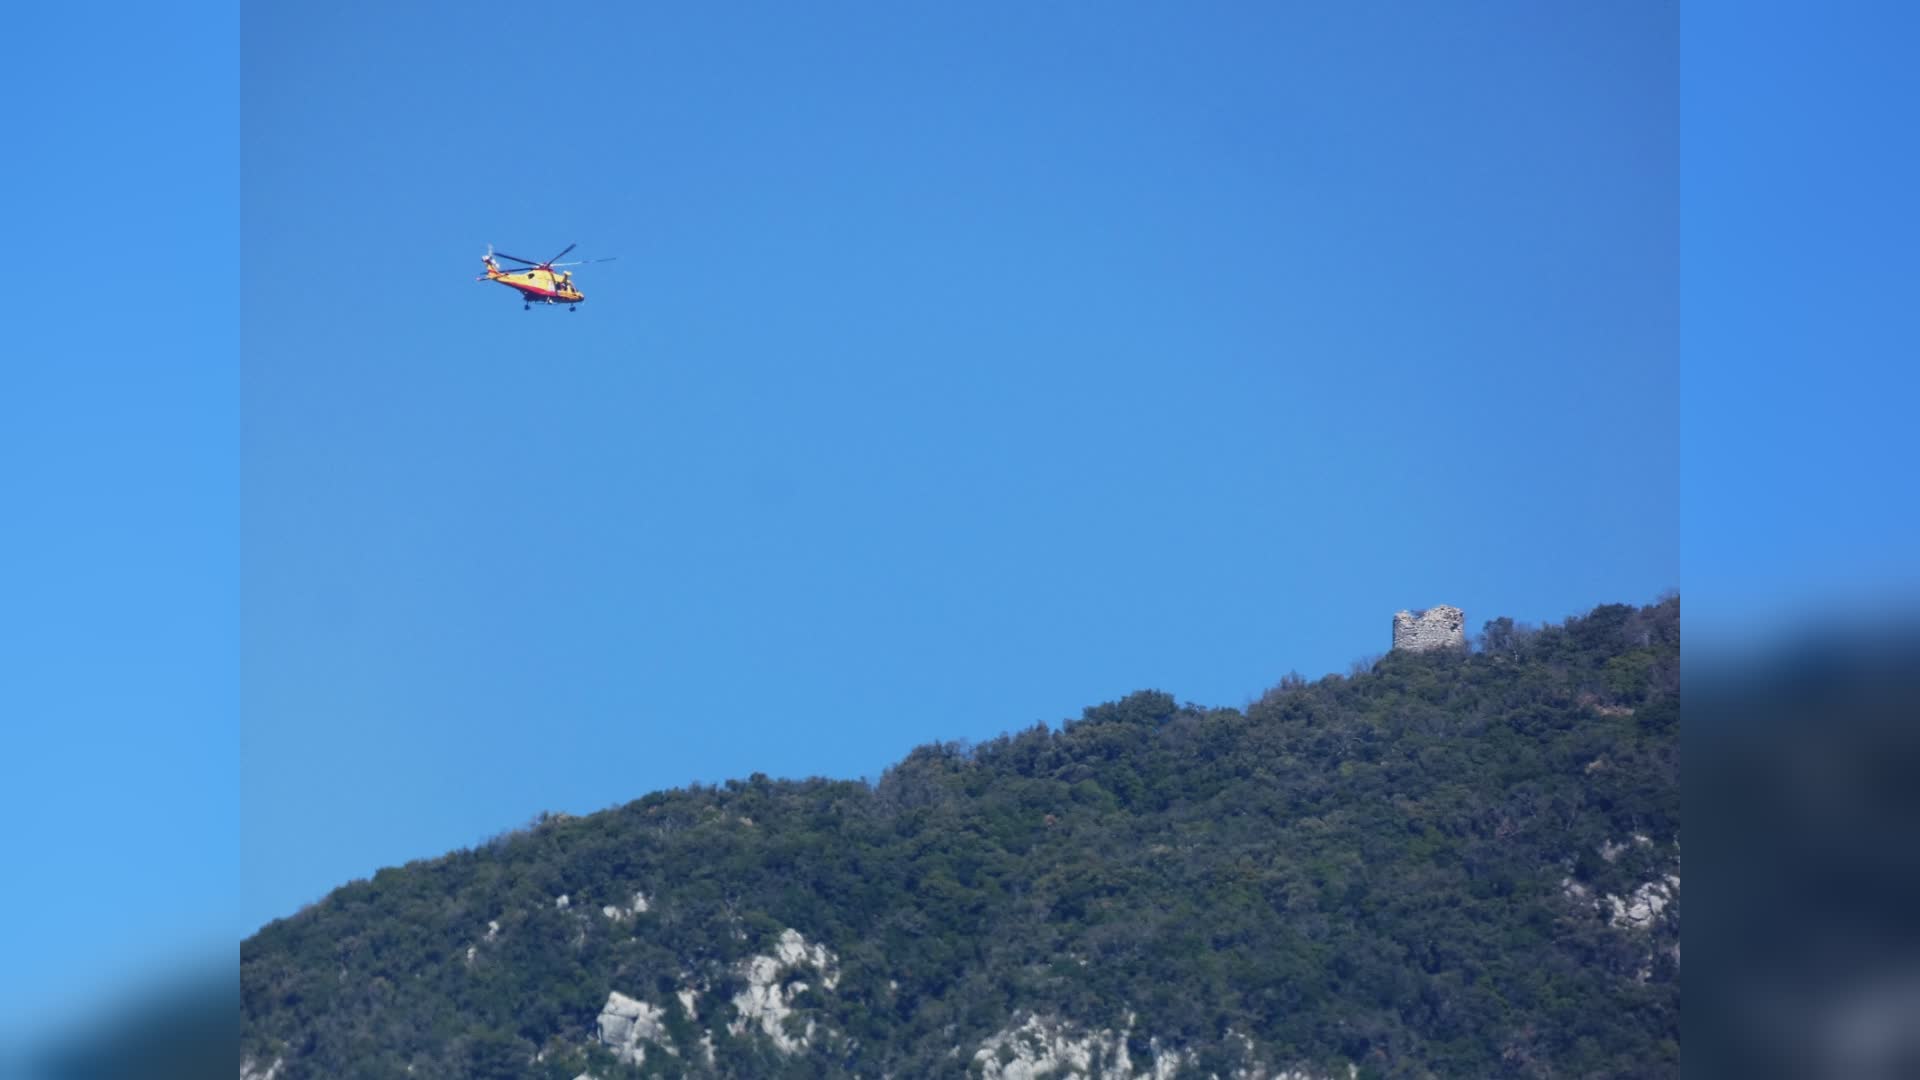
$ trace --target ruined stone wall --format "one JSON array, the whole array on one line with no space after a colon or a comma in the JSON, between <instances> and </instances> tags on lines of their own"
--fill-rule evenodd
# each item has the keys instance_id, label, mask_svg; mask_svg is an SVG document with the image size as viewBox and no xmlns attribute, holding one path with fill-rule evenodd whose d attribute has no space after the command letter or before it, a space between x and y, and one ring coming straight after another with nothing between
<instances>
[{"instance_id":1,"label":"ruined stone wall","mask_svg":"<svg viewBox=\"0 0 1920 1080\"><path fill-rule=\"evenodd\" d=\"M1393 619L1393 650L1424 651L1439 648L1464 648L1466 644L1464 628L1465 616L1461 609L1447 605L1441 605L1416 612L1403 611L1396 613Z\"/></svg>"}]
</instances>

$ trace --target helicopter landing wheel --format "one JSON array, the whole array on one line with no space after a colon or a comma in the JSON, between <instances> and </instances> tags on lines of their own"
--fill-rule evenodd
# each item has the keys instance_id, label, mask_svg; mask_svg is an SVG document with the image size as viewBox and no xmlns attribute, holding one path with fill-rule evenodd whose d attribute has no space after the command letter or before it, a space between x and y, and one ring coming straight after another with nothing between
<instances>
[{"instance_id":1,"label":"helicopter landing wheel","mask_svg":"<svg viewBox=\"0 0 1920 1080\"><path fill-rule=\"evenodd\" d=\"M531 306L529 302L528 304L523 304L523 310L530 310Z\"/></svg>"}]
</instances>

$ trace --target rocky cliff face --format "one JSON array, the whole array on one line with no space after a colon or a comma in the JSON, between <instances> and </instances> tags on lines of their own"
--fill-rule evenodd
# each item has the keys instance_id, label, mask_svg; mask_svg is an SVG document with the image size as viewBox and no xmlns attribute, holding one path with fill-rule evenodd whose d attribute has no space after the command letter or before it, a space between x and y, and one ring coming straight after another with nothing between
<instances>
[{"instance_id":1,"label":"rocky cliff face","mask_svg":"<svg viewBox=\"0 0 1920 1080\"><path fill-rule=\"evenodd\" d=\"M845 1050L846 1036L818 1025L802 996L814 979L822 992L834 992L840 981L839 958L823 945L810 943L791 927L783 932L772 952L743 961L736 970L745 987L732 998L733 1019L727 1023L722 1012L703 1016L697 1004L704 990L683 985L673 996L686 1021L681 1038L699 1034L697 1044L680 1045L665 1020L673 1004L654 1004L613 991L597 1021L597 1040L621 1064L644 1065L650 1049L682 1060L695 1070L715 1067L714 1033L701 1025L722 1022L733 1037L763 1038L783 1057ZM1125 1030L1086 1030L1056 1016L1022 1012L1003 1029L973 1046L955 1045L948 1056L984 1080L1172 1080L1193 1056L1157 1037L1137 1038L1130 1013ZM1262 1059L1250 1037L1230 1030L1227 1041L1239 1059L1230 1080L1337 1080L1301 1070L1276 1070ZM1145 1043L1144 1060L1137 1060L1130 1044ZM574 1080L600 1080L589 1071ZM245 1080L271 1074L243 1073Z\"/></svg>"},{"instance_id":2,"label":"rocky cliff face","mask_svg":"<svg viewBox=\"0 0 1920 1080\"><path fill-rule=\"evenodd\" d=\"M974 1046L955 1045L948 1057L966 1063L969 1075L988 1080L1172 1080L1193 1056L1156 1037L1137 1038L1130 1013L1125 1030L1086 1030L1056 1016L1022 1012L1003 1029ZM809 943L798 930L785 929L772 953L753 957L737 967L746 987L732 999L734 1019L725 1026L733 1037L765 1038L783 1058L837 1048L844 1051L845 1036L818 1026L810 1008L798 1001L813 978L826 993L839 985L839 957L822 945ZM672 1004L654 1005L614 991L598 1019L598 1040L622 1064L644 1065L650 1048L683 1060L715 1066L713 1032L703 1030L697 1046L678 1046L664 1019ZM1262 1059L1250 1037L1229 1030L1227 1042L1239 1058L1230 1080L1337 1080L1302 1070L1276 1070ZM688 1024L682 1035L701 1030L701 1024L720 1021L720 1014L702 1016L696 1004L702 991L683 987L675 996ZM1145 1043L1144 1060L1136 1060L1130 1044ZM589 1071L574 1080L600 1080Z\"/></svg>"},{"instance_id":3,"label":"rocky cliff face","mask_svg":"<svg viewBox=\"0 0 1920 1080\"><path fill-rule=\"evenodd\" d=\"M1393 619L1393 649L1418 652L1441 648L1463 648L1466 643L1464 628L1465 616L1461 609L1447 605L1441 605L1416 612L1403 611L1396 613Z\"/></svg>"}]
</instances>

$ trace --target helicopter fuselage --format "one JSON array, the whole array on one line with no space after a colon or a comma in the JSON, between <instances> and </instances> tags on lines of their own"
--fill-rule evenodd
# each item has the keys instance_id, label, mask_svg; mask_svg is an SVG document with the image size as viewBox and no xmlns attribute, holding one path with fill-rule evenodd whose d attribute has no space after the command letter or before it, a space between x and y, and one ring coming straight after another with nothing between
<instances>
[{"instance_id":1,"label":"helicopter fuselage","mask_svg":"<svg viewBox=\"0 0 1920 1080\"><path fill-rule=\"evenodd\" d=\"M584 300L584 295L564 277L551 271L537 268L523 271L505 272L489 262L486 275L476 280L496 282L516 290L529 302L542 302L550 304L577 304Z\"/></svg>"}]
</instances>

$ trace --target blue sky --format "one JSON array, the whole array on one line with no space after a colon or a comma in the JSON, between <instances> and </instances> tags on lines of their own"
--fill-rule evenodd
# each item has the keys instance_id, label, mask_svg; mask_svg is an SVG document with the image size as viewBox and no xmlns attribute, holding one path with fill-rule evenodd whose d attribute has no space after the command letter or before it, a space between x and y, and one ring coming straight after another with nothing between
<instances>
[{"instance_id":1,"label":"blue sky","mask_svg":"<svg viewBox=\"0 0 1920 1080\"><path fill-rule=\"evenodd\" d=\"M0 404L0 656L0 812L6 819L7 887L0 891L0 1052L26 1033L184 966L233 963L237 911L239 632L239 329L230 291L239 239L237 6L196 4L99 12L53 7L9 12L0 60L35 103L9 113L6 169L0 169L10 281Z\"/></svg>"},{"instance_id":2,"label":"blue sky","mask_svg":"<svg viewBox=\"0 0 1920 1080\"><path fill-rule=\"evenodd\" d=\"M750 774L872 776L922 741L990 737L1149 686L1206 704L1241 705L1292 668L1317 676L1385 647L1393 611L1448 601L1484 619L1556 620L1606 601L1644 602L1679 584L1678 23L1673 6L1485 3L1466 12L1425 5L1221 6L1203 20L1153 5L688 11L593 4L533 19L522 5L266 5L248 9L242 36L242 666L240 934L378 868L473 843L546 809L588 812L664 787ZM485 244L537 259L577 240L588 298L581 311L524 311L507 290L473 282Z\"/></svg>"},{"instance_id":3,"label":"blue sky","mask_svg":"<svg viewBox=\"0 0 1920 1080\"><path fill-rule=\"evenodd\" d=\"M1696 643L1748 646L1790 633L1809 615L1857 622L1911 611L1920 597L1920 506L1912 479L1915 334L1920 328L1919 219L1909 210L1920 183L1920 153L1905 135L1919 88L1907 44L1920 32L1920 9L1886 0L1820 5L1690 5L1685 25L1683 201L1684 303L1683 548L1691 651Z\"/></svg>"}]
</instances>

